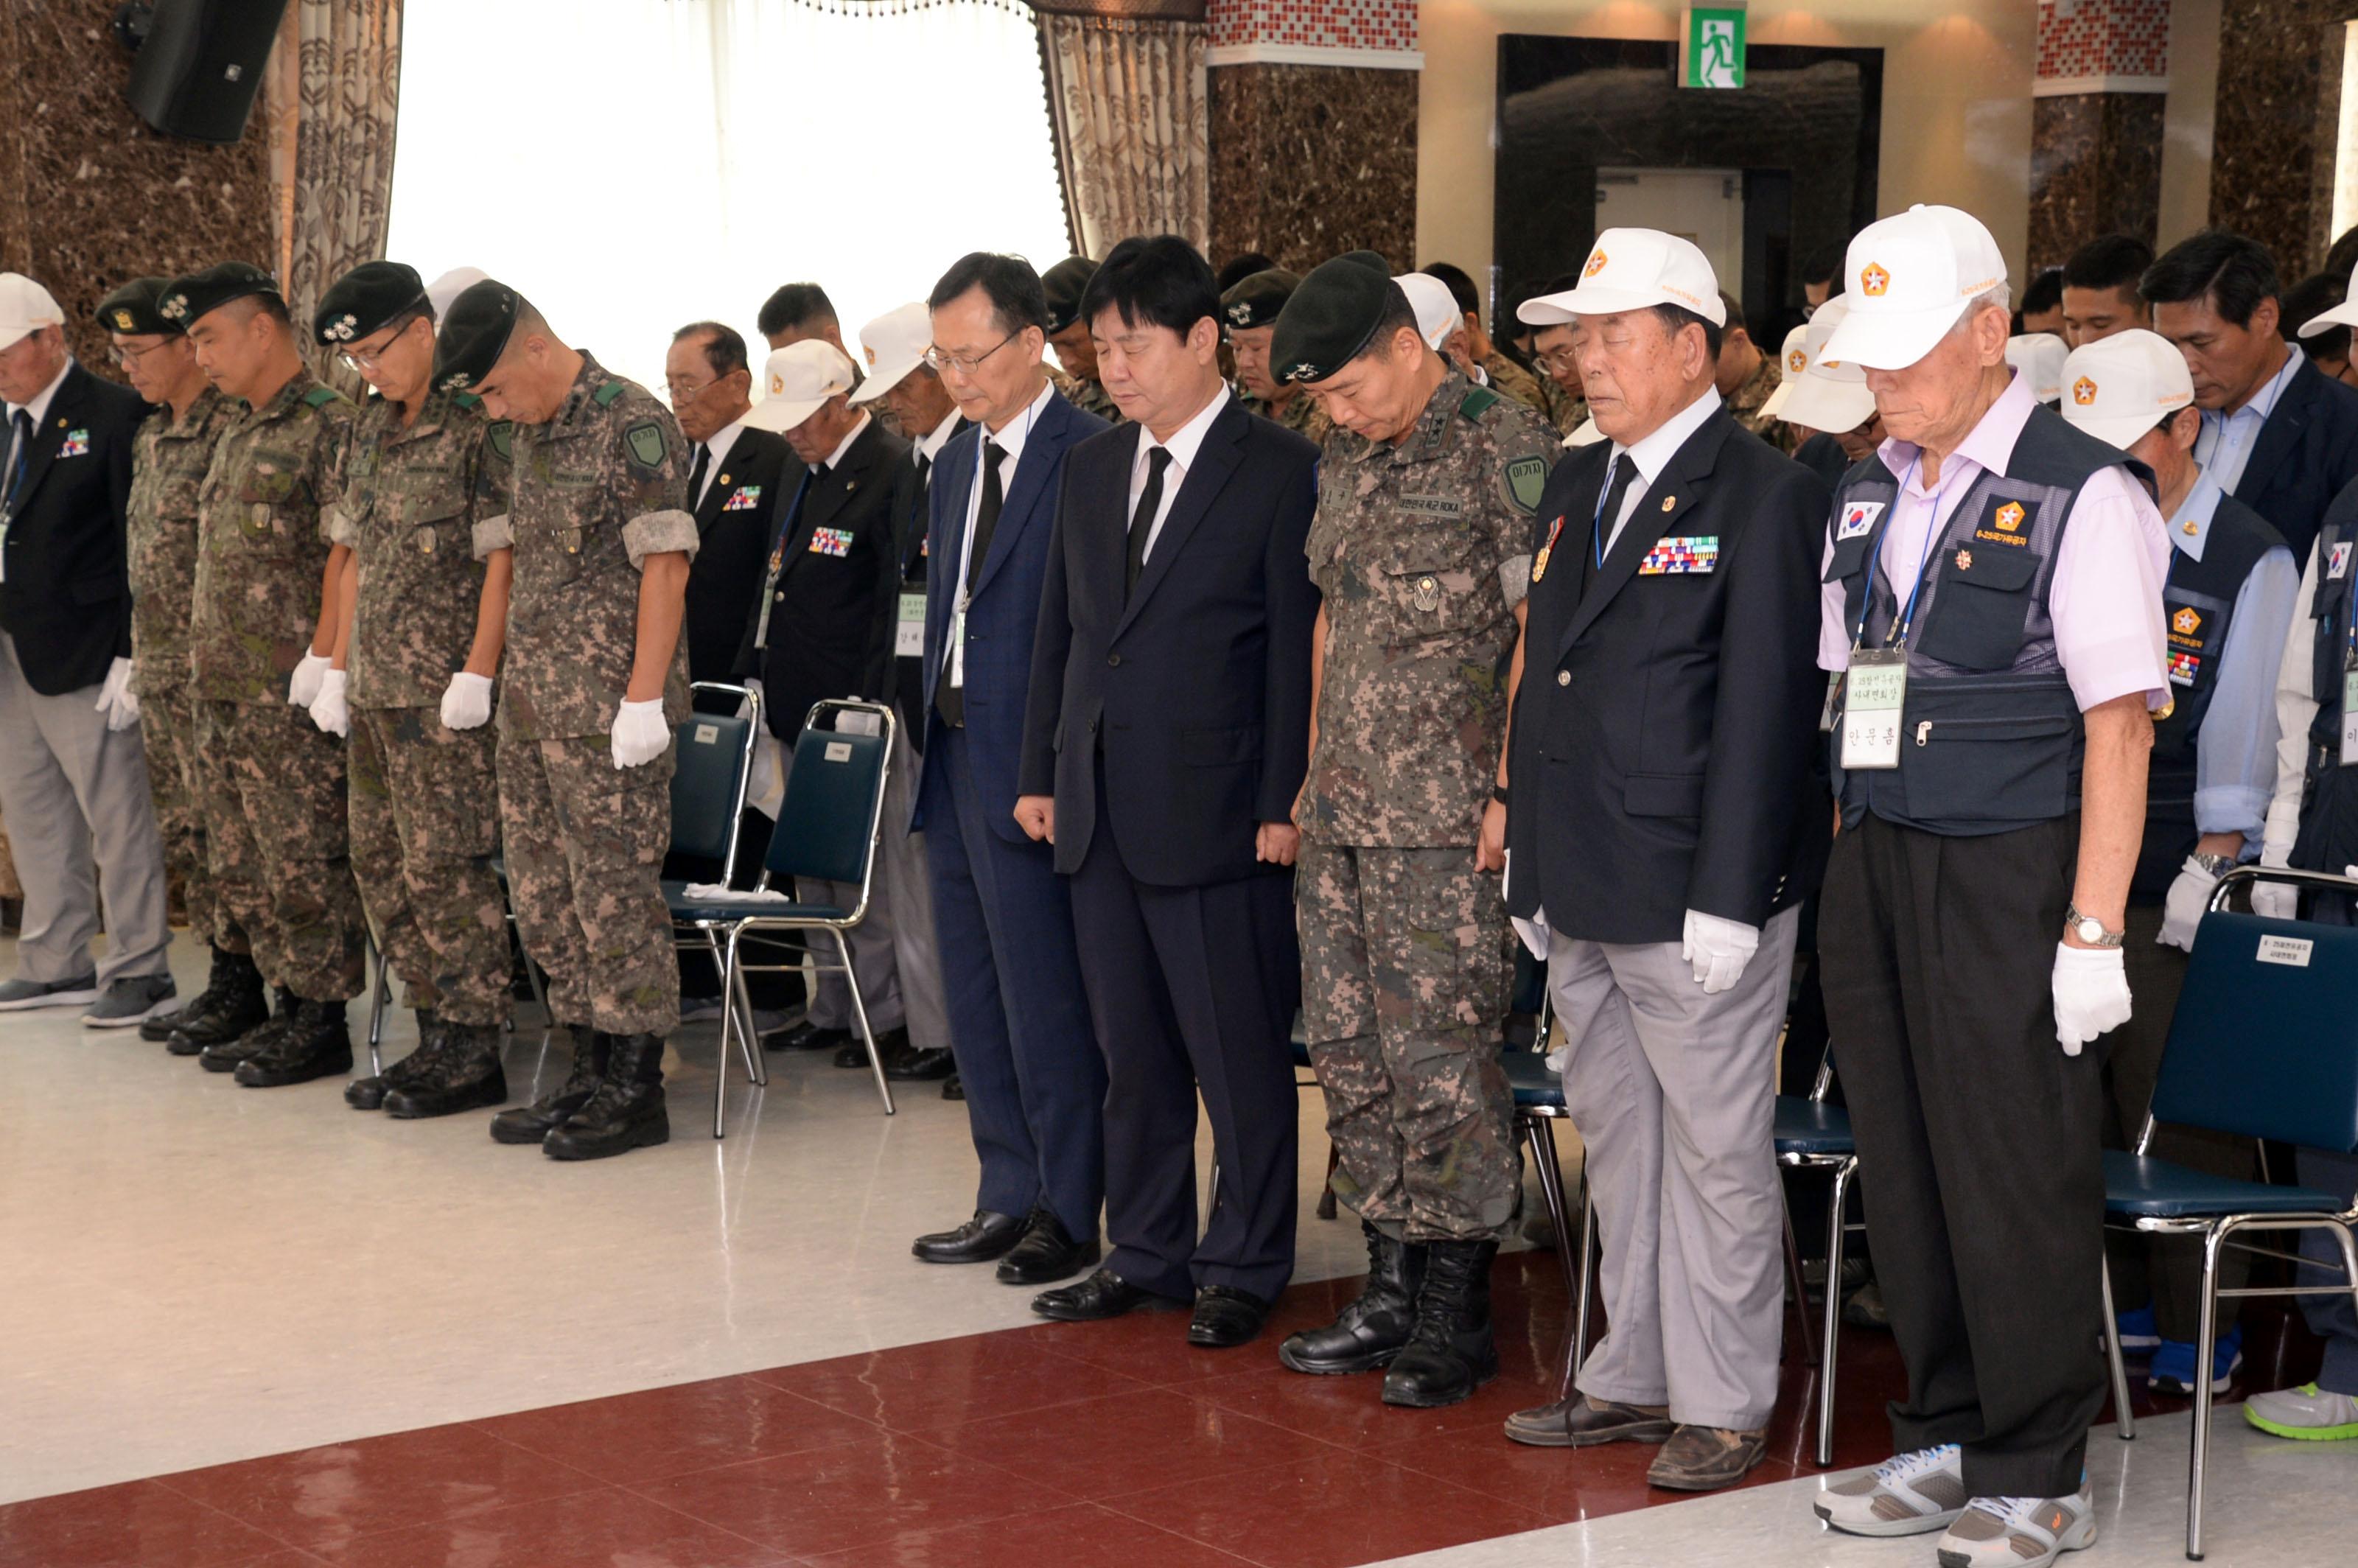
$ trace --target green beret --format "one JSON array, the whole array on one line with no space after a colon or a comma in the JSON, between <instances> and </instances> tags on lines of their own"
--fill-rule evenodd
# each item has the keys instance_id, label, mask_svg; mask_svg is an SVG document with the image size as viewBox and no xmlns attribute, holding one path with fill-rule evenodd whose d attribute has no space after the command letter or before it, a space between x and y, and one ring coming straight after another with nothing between
<instances>
[{"instance_id":1,"label":"green beret","mask_svg":"<svg viewBox=\"0 0 2358 1568\"><path fill-rule=\"evenodd\" d=\"M452 302L438 333L432 384L441 391L464 391L486 379L504 351L524 303L514 290L493 279L487 278L464 289Z\"/></svg>"},{"instance_id":2,"label":"green beret","mask_svg":"<svg viewBox=\"0 0 2358 1568\"><path fill-rule=\"evenodd\" d=\"M1082 256L1070 256L1050 267L1041 279L1048 313L1047 333L1054 336L1078 321L1083 296L1097 269L1097 264Z\"/></svg>"},{"instance_id":3,"label":"green beret","mask_svg":"<svg viewBox=\"0 0 2358 1568\"><path fill-rule=\"evenodd\" d=\"M153 276L132 280L103 297L94 312L94 319L110 332L133 335L154 334L178 334L183 330L179 323L166 319L159 311L160 300L169 286L168 280Z\"/></svg>"},{"instance_id":4,"label":"green beret","mask_svg":"<svg viewBox=\"0 0 2358 1568\"><path fill-rule=\"evenodd\" d=\"M1378 273L1389 278L1394 275L1387 257L1372 250L1361 249L1345 253L1336 259L1351 262Z\"/></svg>"},{"instance_id":5,"label":"green beret","mask_svg":"<svg viewBox=\"0 0 2358 1568\"><path fill-rule=\"evenodd\" d=\"M1278 316L1270 351L1272 378L1279 383L1315 383L1334 375L1368 347L1392 301L1406 308L1406 299L1390 276L1374 271L1347 255L1324 262L1299 283Z\"/></svg>"},{"instance_id":6,"label":"green beret","mask_svg":"<svg viewBox=\"0 0 2358 1568\"><path fill-rule=\"evenodd\" d=\"M168 284L158 304L160 317L178 324L183 330L222 305L248 297L267 296L284 299L275 277L264 269L245 262L227 262L178 278Z\"/></svg>"},{"instance_id":7,"label":"green beret","mask_svg":"<svg viewBox=\"0 0 2358 1568\"><path fill-rule=\"evenodd\" d=\"M1302 279L1296 275L1279 267L1250 274L1235 284L1221 297L1223 318L1229 330L1247 330L1272 326Z\"/></svg>"},{"instance_id":8,"label":"green beret","mask_svg":"<svg viewBox=\"0 0 2358 1568\"><path fill-rule=\"evenodd\" d=\"M420 276L412 267L395 262L380 260L363 263L345 274L323 294L314 319L315 334L321 345L341 348L376 332L402 312L425 301L427 293Z\"/></svg>"}]
</instances>

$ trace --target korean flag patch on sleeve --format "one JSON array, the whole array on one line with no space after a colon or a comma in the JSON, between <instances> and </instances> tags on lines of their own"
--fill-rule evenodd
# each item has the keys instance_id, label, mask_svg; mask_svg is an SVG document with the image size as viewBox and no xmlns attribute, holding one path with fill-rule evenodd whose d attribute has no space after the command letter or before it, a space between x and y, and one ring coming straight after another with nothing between
<instances>
[{"instance_id":1,"label":"korean flag patch on sleeve","mask_svg":"<svg viewBox=\"0 0 2358 1568\"><path fill-rule=\"evenodd\" d=\"M1887 503L1878 502L1857 502L1844 504L1837 519L1834 537L1839 542L1860 536L1871 532Z\"/></svg>"},{"instance_id":2,"label":"korean flag patch on sleeve","mask_svg":"<svg viewBox=\"0 0 2358 1568\"><path fill-rule=\"evenodd\" d=\"M2348 571L2353 544L2346 541L2333 544L2330 549L2326 574L2329 580L2338 580L2345 577Z\"/></svg>"}]
</instances>

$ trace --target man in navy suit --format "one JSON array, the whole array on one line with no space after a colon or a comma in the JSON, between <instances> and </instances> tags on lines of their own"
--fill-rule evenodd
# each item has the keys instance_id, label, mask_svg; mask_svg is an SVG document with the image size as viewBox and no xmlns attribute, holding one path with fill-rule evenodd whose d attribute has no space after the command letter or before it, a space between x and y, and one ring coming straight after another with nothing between
<instances>
[{"instance_id":1,"label":"man in navy suit","mask_svg":"<svg viewBox=\"0 0 2358 1568\"><path fill-rule=\"evenodd\" d=\"M923 779L910 828L925 832L953 1047L982 1171L975 1216L956 1229L918 1238L912 1251L939 1264L999 1260L998 1278L1010 1284L1050 1283L1096 1261L1103 1174L1101 1110L1107 1081L1083 993L1070 900L1046 845L1029 840L1013 816L1034 635L1065 452L1107 425L1070 406L1050 384L1043 362L1047 309L1038 275L1021 258L972 252L946 272L927 300L933 341L925 357L974 426L943 447L931 487L924 687L926 725Z\"/></svg>"},{"instance_id":2,"label":"man in navy suit","mask_svg":"<svg viewBox=\"0 0 2358 1568\"><path fill-rule=\"evenodd\" d=\"M1195 1301L1190 1343L1217 1349L1255 1337L1293 1267L1298 1113L1288 1039L1301 989L1291 873L1300 841L1290 813L1307 762L1312 631L1319 605L1303 551L1316 495L1317 448L1296 433L1248 413L1221 380L1219 301L1209 264L1180 237L1125 239L1093 275L1081 304L1105 386L1130 423L1084 442L1068 458L1041 607L1016 815L1028 835L1052 844L1083 929L1082 973L1107 1064L1107 1263L1081 1283L1044 1292L1033 1310L1067 1322L1115 1316L1157 1299ZM1222 1183L1206 1234L1197 1241L1194 1152L1198 1089L1209 1111Z\"/></svg>"}]
</instances>

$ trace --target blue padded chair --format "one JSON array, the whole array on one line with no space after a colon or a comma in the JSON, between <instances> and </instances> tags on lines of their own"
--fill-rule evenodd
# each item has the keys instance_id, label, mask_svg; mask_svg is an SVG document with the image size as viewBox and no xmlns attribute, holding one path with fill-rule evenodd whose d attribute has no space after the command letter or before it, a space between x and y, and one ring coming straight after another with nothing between
<instances>
[{"instance_id":1,"label":"blue padded chair","mask_svg":"<svg viewBox=\"0 0 2358 1568\"><path fill-rule=\"evenodd\" d=\"M670 850L676 855L719 863L720 881L727 883L735 871L742 815L761 727L761 697L751 687L701 681L692 687L693 697L719 698L713 711L695 710L676 728L675 765L670 792ZM730 980L713 922L682 919L678 913L686 883L665 880L662 889L672 911L676 948L706 952L723 989L724 1015L716 1076L716 1125L719 1123L729 1054L733 1040L751 1080L759 1087L767 1080L752 1021L752 1009L741 976Z\"/></svg>"},{"instance_id":2,"label":"blue padded chair","mask_svg":"<svg viewBox=\"0 0 2358 1568\"><path fill-rule=\"evenodd\" d=\"M815 946L809 955L818 969L841 971L849 989L858 1030L887 1116L895 1111L844 935L868 916L894 720L890 706L855 698L824 699L811 708L795 748L784 795L759 885L791 892L796 876L857 885L860 893L850 908L795 903L691 903L681 886L665 885L675 923L697 928L722 946L725 993L743 1005L745 972L800 968L804 953L779 939L787 934L827 935L836 951L832 958ZM759 1082L759 1055L748 1016L740 1025L733 1008L724 1018L724 1031L739 1034ZM716 1091L715 1138L722 1137L727 1051L723 1050ZM745 955L750 947L793 960L757 964ZM841 728L844 719L864 715L864 731Z\"/></svg>"},{"instance_id":3,"label":"blue padded chair","mask_svg":"<svg viewBox=\"0 0 2358 1568\"><path fill-rule=\"evenodd\" d=\"M1846 1217L1849 1191L1857 1170L1857 1155L1846 1110L1827 1101L1833 1078L1830 1059L1823 1061L1809 1097L1778 1096L1775 1102L1772 1137L1777 1162L1784 1167L1826 1172L1831 1177L1826 1238L1827 1279L1821 1340L1818 1400L1816 1462L1821 1468L1832 1465L1832 1426L1836 1378L1844 1244L1853 1226ZM1807 1350L1807 1305L1790 1207L1785 1220L1789 1256Z\"/></svg>"},{"instance_id":4,"label":"blue padded chair","mask_svg":"<svg viewBox=\"0 0 2358 1568\"><path fill-rule=\"evenodd\" d=\"M1548 1069L1546 1045L1550 1034L1551 1009L1543 1003L1538 1011L1537 1050L1509 1050L1501 1060L1512 1094L1516 1126L1528 1146L1538 1175L1542 1197L1554 1227L1557 1251L1569 1302L1574 1303L1573 1326L1559 1379L1558 1399L1570 1398L1577 1370L1589 1347L1593 1266L1596 1245L1595 1212L1589 1198L1585 1159L1580 1183L1578 1210L1582 1217L1577 1255L1564 1242L1573 1233L1569 1219L1574 1208L1567 1201L1552 1124L1570 1116L1559 1076Z\"/></svg>"},{"instance_id":5,"label":"blue padded chair","mask_svg":"<svg viewBox=\"0 0 2358 1568\"><path fill-rule=\"evenodd\" d=\"M2358 1292L2358 1249L2352 1239L2358 1205L2344 1210L2326 1193L2212 1176L2147 1154L2157 1121L2345 1153L2358 1151L2358 927L2277 920L2224 908L2235 889L2265 879L2358 896L2358 878L2243 866L2221 878L2200 926L2147 1118L2133 1152L2104 1154L2107 1224L2148 1234L2199 1236L2203 1242L2203 1273L2190 1449L2186 1556L2200 1561L2218 1298ZM2228 1247L2300 1263L2293 1254L2234 1239L2244 1230L2331 1229L2341 1246L2346 1285L2218 1288L2218 1255ZM2120 1438L2135 1436L2108 1270L2103 1281L2106 1342Z\"/></svg>"}]
</instances>

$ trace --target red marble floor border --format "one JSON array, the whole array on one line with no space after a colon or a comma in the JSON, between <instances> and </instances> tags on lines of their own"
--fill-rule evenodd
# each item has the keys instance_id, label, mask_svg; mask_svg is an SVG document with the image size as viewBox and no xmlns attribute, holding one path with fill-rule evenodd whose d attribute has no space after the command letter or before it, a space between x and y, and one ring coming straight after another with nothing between
<instances>
[{"instance_id":1,"label":"red marble floor border","mask_svg":"<svg viewBox=\"0 0 2358 1568\"><path fill-rule=\"evenodd\" d=\"M1223 1354L1186 1346L1182 1315L1152 1313L1093 1325L1048 1325L944 1340L298 1451L0 1507L0 1563L58 1568L294 1568L297 1564L567 1568L576 1564L757 1568L820 1563L900 1568L1018 1568L1104 1553L1129 1568L1337 1568L1679 1500L1644 1484L1650 1448L1537 1451L1507 1443L1498 1425L1510 1411L1551 1397L1565 1303L1553 1257L1543 1253L1502 1258L1496 1288L1503 1375L1466 1404L1435 1412L1383 1408L1374 1378L1304 1379L1279 1368L1269 1350L1285 1331L1328 1318L1357 1281L1323 1281L1291 1290L1256 1347ZM1841 1467L1877 1461L1885 1454L1884 1403L1904 1382L1889 1336L1845 1331L1835 1458ZM1759 1485L1811 1473L1815 1374L1798 1356L1788 1366ZM2255 1366L2278 1370L2301 1355L2297 1326L2248 1325Z\"/></svg>"}]
</instances>

